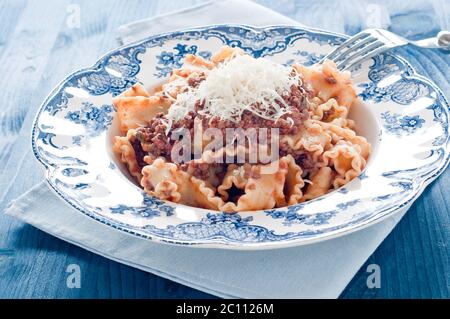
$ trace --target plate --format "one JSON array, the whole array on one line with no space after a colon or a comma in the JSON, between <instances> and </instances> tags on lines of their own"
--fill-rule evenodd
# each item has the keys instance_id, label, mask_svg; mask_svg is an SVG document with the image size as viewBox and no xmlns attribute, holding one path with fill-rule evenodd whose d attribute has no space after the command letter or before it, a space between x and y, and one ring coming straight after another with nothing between
<instances>
[{"instance_id":1,"label":"plate","mask_svg":"<svg viewBox=\"0 0 450 319\"><path fill-rule=\"evenodd\" d=\"M138 82L149 88L161 84L172 70L181 66L186 55L190 53L208 58L223 45L237 46L256 57L265 57L287 65L295 61L308 65L317 62L334 47L345 40L346 36L312 29L284 26L257 28L239 25L218 25L173 32L155 36L114 50L102 57L94 66L71 74L56 87L41 106L34 122L32 133L32 146L35 157L46 167L46 180L58 195L81 213L120 231L159 242L200 247L236 249L271 249L306 244L340 236L374 224L413 202L428 184L444 170L449 160L449 106L442 93L432 82L418 75L406 60L393 54L383 54L352 68L353 81L362 102L349 115L358 121L357 131L372 143L373 151L364 172L347 185L312 201L283 208L252 212L224 213L185 206L164 201L148 196L129 177L127 171L112 154L112 137L118 132L112 98Z\"/></svg>"}]
</instances>

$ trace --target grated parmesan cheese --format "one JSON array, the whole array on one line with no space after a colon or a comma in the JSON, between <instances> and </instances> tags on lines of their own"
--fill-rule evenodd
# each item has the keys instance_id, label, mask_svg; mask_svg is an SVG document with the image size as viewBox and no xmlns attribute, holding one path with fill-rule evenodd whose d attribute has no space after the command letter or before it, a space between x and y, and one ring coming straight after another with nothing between
<instances>
[{"instance_id":1,"label":"grated parmesan cheese","mask_svg":"<svg viewBox=\"0 0 450 319\"><path fill-rule=\"evenodd\" d=\"M299 75L293 72L291 68L275 63L263 58L256 59L247 55L242 55L228 61L211 70L205 80L201 82L197 88L189 88L184 92L178 94L176 100L169 109L167 116L172 121L181 120L189 111L194 111L196 101L204 101L204 108L198 112L205 115L235 122L240 120L243 112L247 110L262 118L275 121L282 116L290 112L288 107L281 95L290 92L291 85L298 85L301 81Z\"/></svg>"}]
</instances>

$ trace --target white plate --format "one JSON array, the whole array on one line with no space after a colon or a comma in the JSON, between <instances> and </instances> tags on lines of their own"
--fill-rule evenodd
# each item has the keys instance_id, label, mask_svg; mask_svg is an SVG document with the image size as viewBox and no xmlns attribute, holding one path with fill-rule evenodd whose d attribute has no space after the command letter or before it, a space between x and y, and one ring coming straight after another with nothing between
<instances>
[{"instance_id":1,"label":"white plate","mask_svg":"<svg viewBox=\"0 0 450 319\"><path fill-rule=\"evenodd\" d=\"M357 120L359 134L365 135L375 148L363 174L342 188L312 201L284 208L234 214L222 213L175 204L147 196L129 177L127 172L111 153L111 138L117 129L111 99L138 81L148 88L160 83L169 75L171 69L180 67L186 53L193 53L208 57L225 44L240 47L256 57L266 56L275 61L287 64L297 61L307 65L316 62L334 46L345 40L345 36L304 28L280 26L261 28L233 25L220 25L175 32L152 37L114 50L103 57L94 66L71 74L49 95L38 112L33 128L32 143L35 156L47 168L47 179L52 188L66 201L82 213L119 230L138 236L161 242L198 247L241 249L277 248L310 243L339 236L373 224L414 201L428 184L442 172L449 160L448 105L439 89L428 80L417 75L406 61L394 55L384 54L353 68L353 80L363 103L353 109L351 116Z\"/></svg>"}]
</instances>

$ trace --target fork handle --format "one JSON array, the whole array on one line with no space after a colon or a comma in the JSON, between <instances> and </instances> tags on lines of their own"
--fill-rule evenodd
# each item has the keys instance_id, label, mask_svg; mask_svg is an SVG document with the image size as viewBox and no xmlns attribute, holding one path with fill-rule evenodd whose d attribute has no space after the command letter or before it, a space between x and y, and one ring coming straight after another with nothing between
<instances>
[{"instance_id":1,"label":"fork handle","mask_svg":"<svg viewBox=\"0 0 450 319\"><path fill-rule=\"evenodd\" d=\"M442 31L438 33L437 38L437 42L438 46L445 49L450 50L450 31Z\"/></svg>"}]
</instances>

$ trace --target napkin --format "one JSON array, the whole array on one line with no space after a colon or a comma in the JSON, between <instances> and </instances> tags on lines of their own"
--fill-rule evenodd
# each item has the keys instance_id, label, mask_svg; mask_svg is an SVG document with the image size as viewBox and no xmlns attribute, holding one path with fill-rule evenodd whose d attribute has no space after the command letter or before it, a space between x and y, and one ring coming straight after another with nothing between
<instances>
[{"instance_id":1,"label":"napkin","mask_svg":"<svg viewBox=\"0 0 450 319\"><path fill-rule=\"evenodd\" d=\"M237 0L211 0L192 7L172 13L162 15L124 25L118 28L118 39L121 44L132 42L153 35L179 29L216 24L243 24L256 26L277 25L303 25L298 22L254 2L245 0L241 1Z\"/></svg>"},{"instance_id":2,"label":"napkin","mask_svg":"<svg viewBox=\"0 0 450 319\"><path fill-rule=\"evenodd\" d=\"M115 230L80 213L63 201L47 186L46 182L40 182L24 194L11 202L5 213L17 218L61 239L105 257L140 269L223 298L337 298L361 266L395 226L409 207L405 207L385 220L365 229L334 239L310 245L273 250L241 251L184 247L156 243ZM119 36L124 43L136 40L140 37L181 28L193 27L202 24L237 23L258 25L277 24L295 24L295 22L250 1L212 1L181 11L147 20L140 21L120 28ZM37 168L39 164L23 161L17 163L17 174L14 179L16 184L37 180L36 173L43 178L42 169ZM15 151L30 154L29 141L23 136Z\"/></svg>"}]
</instances>

